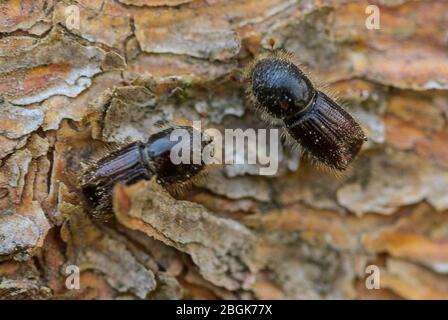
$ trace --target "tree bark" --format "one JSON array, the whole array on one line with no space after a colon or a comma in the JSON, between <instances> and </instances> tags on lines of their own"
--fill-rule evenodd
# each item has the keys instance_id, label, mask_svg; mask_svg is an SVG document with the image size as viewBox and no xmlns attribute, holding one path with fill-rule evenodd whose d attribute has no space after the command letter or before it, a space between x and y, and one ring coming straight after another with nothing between
<instances>
[{"instance_id":1,"label":"tree bark","mask_svg":"<svg viewBox=\"0 0 448 320\"><path fill-rule=\"evenodd\" d=\"M182 298L325 299L421 299L448 298L448 97L447 18L448 2L441 0L414 1L376 0L100 0L90 1L25 0L0 2L0 299L178 299ZM76 182L83 163L95 158L106 144L144 140L159 129L156 123L200 120L204 128L267 128L245 97L244 69L256 55L275 48L291 51L323 91L336 93L348 111L358 119L369 138L358 158L345 174L338 176L317 167L286 146L282 146L278 173L274 176L257 176L258 166L232 165L213 168L208 176L180 194L171 194L151 180L114 189L114 220L108 223L94 222L81 201ZM79 270L79 289L75 280Z\"/></svg>"}]
</instances>

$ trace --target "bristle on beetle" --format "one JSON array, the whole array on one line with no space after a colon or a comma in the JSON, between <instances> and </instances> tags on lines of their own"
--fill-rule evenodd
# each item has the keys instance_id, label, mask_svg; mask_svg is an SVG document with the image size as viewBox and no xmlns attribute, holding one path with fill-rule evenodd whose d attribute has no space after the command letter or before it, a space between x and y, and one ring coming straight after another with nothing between
<instances>
[{"instance_id":1,"label":"bristle on beetle","mask_svg":"<svg viewBox=\"0 0 448 320\"><path fill-rule=\"evenodd\" d=\"M206 165L202 160L198 163L174 163L171 158L171 150L182 140L179 136L173 140L171 134L179 129L185 138L189 139L191 160L194 152L193 135L198 134L201 154L205 147L212 142L210 137L195 130L192 126L177 126L168 128L150 136L146 143L137 141L117 149L113 148L101 158L86 166L82 171L78 179L78 185L84 203L95 220L107 221L113 218L112 205L112 195L115 185L119 184L130 185L142 180L149 180L154 178L166 188L177 185L179 190L183 186L187 186L190 180L200 175L204 170Z\"/></svg>"},{"instance_id":2,"label":"bristle on beetle","mask_svg":"<svg viewBox=\"0 0 448 320\"><path fill-rule=\"evenodd\" d=\"M360 126L349 113L344 110L335 100L316 88L314 84L296 63L293 54L282 51L276 51L259 57L246 69L245 76L249 84L247 92L249 98L258 113L272 124L276 124L280 121L294 141L300 144L312 157L330 168L342 171L346 169L359 152L366 138Z\"/></svg>"},{"instance_id":3,"label":"bristle on beetle","mask_svg":"<svg viewBox=\"0 0 448 320\"><path fill-rule=\"evenodd\" d=\"M349 114L325 94L318 91L312 104L305 114L292 121L285 123L289 134L298 142L315 158L319 161L337 170L345 170L359 152L365 139L365 136L360 126Z\"/></svg>"}]
</instances>

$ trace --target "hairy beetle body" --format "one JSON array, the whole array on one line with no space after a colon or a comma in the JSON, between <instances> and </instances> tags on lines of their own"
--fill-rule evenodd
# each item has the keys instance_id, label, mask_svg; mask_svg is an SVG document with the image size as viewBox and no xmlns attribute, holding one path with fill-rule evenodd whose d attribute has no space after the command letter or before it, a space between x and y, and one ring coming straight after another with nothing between
<instances>
[{"instance_id":1,"label":"hairy beetle body","mask_svg":"<svg viewBox=\"0 0 448 320\"><path fill-rule=\"evenodd\" d=\"M81 174L79 180L79 186L84 200L90 210L93 217L100 220L109 220L112 216L112 194L114 186L118 183L127 185L135 183L142 180L149 180L153 177L156 177L158 182L165 186L178 183L183 183L199 174L205 167L204 163L198 164L173 164L170 157L171 150L179 141L173 140L169 137L174 129L184 129L188 131L191 138L194 129L190 127L176 127L164 130L151 136L146 143L140 142L134 142L116 150L102 157L86 168ZM202 148L210 142L206 140L202 145Z\"/></svg>"},{"instance_id":2,"label":"hairy beetle body","mask_svg":"<svg viewBox=\"0 0 448 320\"><path fill-rule=\"evenodd\" d=\"M326 94L316 89L312 82L305 74L293 61L293 55L281 51L277 51L266 56L259 57L248 69L246 77L250 84L248 88L248 95L257 110L261 112L263 116L272 122L280 122L294 141L298 143L315 159L331 168L338 170L345 170L359 152L365 139L365 135L359 125L348 112Z\"/></svg>"}]
</instances>

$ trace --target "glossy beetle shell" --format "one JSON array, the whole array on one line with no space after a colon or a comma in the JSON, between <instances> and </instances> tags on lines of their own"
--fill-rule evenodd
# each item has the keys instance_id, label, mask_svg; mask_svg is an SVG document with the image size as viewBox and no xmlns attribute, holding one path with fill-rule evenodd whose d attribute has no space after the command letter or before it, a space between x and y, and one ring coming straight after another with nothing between
<instances>
[{"instance_id":1,"label":"glossy beetle shell","mask_svg":"<svg viewBox=\"0 0 448 320\"><path fill-rule=\"evenodd\" d=\"M281 59L264 59L255 65L251 76L252 82L252 91L259 105L265 108L266 112L277 118L284 118L292 116L304 110L314 96L315 92L310 80L293 64Z\"/></svg>"},{"instance_id":2,"label":"glossy beetle shell","mask_svg":"<svg viewBox=\"0 0 448 320\"><path fill-rule=\"evenodd\" d=\"M348 113L322 92L318 92L315 97L313 102L307 112L295 120L291 119L286 122L286 127L290 135L303 146L319 161L330 167L340 170L345 170L359 152L365 139L361 128Z\"/></svg>"},{"instance_id":3,"label":"glossy beetle shell","mask_svg":"<svg viewBox=\"0 0 448 320\"><path fill-rule=\"evenodd\" d=\"M196 175L204 168L204 164L196 164L192 163L188 164L173 164L170 158L171 149L181 140L171 141L170 134L173 129L169 128L150 137L146 145L146 149L147 155L151 162L153 169L157 174L158 180L163 184L169 184L184 181ZM192 128L190 127L184 127L183 129L187 130L191 136L193 135ZM192 152L193 148L191 141L190 146L190 157L193 158ZM203 149L207 143L207 141L201 145Z\"/></svg>"},{"instance_id":4,"label":"glossy beetle shell","mask_svg":"<svg viewBox=\"0 0 448 320\"><path fill-rule=\"evenodd\" d=\"M273 122L280 120L292 139L299 144L315 159L329 167L338 170L345 170L353 160L359 152L365 139L365 135L359 125L348 112L326 94L316 89L311 81L294 62L291 54L280 51L276 51L268 55L259 57L248 69L246 76L249 83L248 94L257 111L261 111L264 117Z\"/></svg>"},{"instance_id":5,"label":"glossy beetle shell","mask_svg":"<svg viewBox=\"0 0 448 320\"><path fill-rule=\"evenodd\" d=\"M169 128L151 136L146 143L140 142L135 142L113 151L96 161L82 172L79 179L79 186L84 200L94 218L102 220L108 220L113 216L112 209L112 194L114 186L118 183L129 185L137 182L141 180L148 180L155 176L162 185L166 185L184 182L195 176L203 170L205 166L204 163L198 164L172 164L170 156L171 149L180 141L171 141L170 137L173 129L184 129L188 131L191 137L194 129L190 127L176 127ZM206 140L202 142L201 147L204 148L210 141Z\"/></svg>"},{"instance_id":6,"label":"glossy beetle shell","mask_svg":"<svg viewBox=\"0 0 448 320\"><path fill-rule=\"evenodd\" d=\"M141 142L135 142L119 150L113 152L100 159L84 171L80 178L80 187L85 200L89 208L93 210L93 214L97 215L103 212L111 211L111 203L110 199L113 188L117 183L131 184L144 179L150 179L155 173L150 170L148 161L144 154L145 145Z\"/></svg>"}]
</instances>

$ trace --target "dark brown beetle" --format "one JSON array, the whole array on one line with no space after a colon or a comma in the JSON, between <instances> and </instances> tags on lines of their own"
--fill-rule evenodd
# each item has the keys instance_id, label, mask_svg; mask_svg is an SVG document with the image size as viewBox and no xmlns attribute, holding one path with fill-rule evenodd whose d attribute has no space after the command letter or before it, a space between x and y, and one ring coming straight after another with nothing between
<instances>
[{"instance_id":1,"label":"dark brown beetle","mask_svg":"<svg viewBox=\"0 0 448 320\"><path fill-rule=\"evenodd\" d=\"M194 128L186 126L179 126L166 129L151 136L146 143L137 141L111 152L94 162L82 171L79 178L79 186L82 196L94 219L106 221L113 217L112 206L112 194L114 186L118 183L129 185L142 180L151 180L154 176L161 185L166 186L184 183L202 172L205 166L201 159L201 164L174 164L170 157L171 150L181 139L173 141L170 137L174 129L184 129L188 131L189 137L193 136ZM201 142L201 150L212 141L198 132ZM193 152L192 141L190 151Z\"/></svg>"},{"instance_id":2,"label":"dark brown beetle","mask_svg":"<svg viewBox=\"0 0 448 320\"><path fill-rule=\"evenodd\" d=\"M310 80L293 61L293 55L282 51L275 51L268 55L259 57L248 69L246 76L249 83L248 90L248 95L257 110L261 112L265 118L274 122L280 120L291 138L303 146L306 151L314 158L328 166L337 170L345 170L359 152L363 143L366 139L361 127L342 107L324 93L316 89Z\"/></svg>"}]
</instances>

